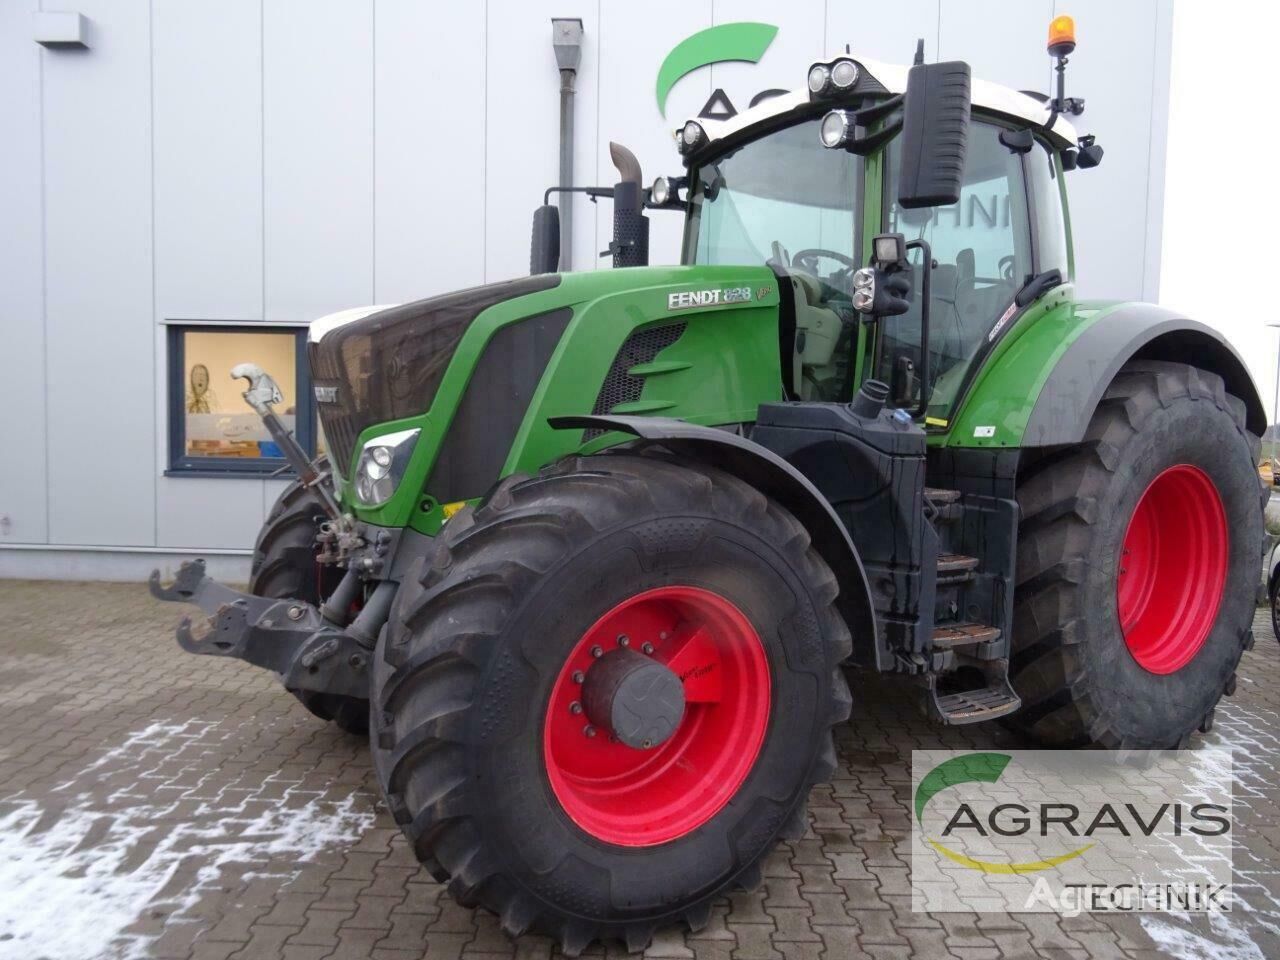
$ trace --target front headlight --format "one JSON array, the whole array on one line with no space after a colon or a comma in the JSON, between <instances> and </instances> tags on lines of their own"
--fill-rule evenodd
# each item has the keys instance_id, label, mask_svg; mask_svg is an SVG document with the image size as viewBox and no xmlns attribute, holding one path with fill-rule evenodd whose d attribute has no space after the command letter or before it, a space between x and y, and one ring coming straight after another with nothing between
<instances>
[{"instance_id":1,"label":"front headlight","mask_svg":"<svg viewBox=\"0 0 1280 960\"><path fill-rule=\"evenodd\" d=\"M853 276L853 285L852 304L858 312L868 313L874 308L876 292L875 271L869 268L863 268L856 271Z\"/></svg>"},{"instance_id":2,"label":"front headlight","mask_svg":"<svg viewBox=\"0 0 1280 960\"><path fill-rule=\"evenodd\" d=\"M394 494L406 470L419 435L420 429L412 429L376 437L366 443L362 449L355 473L354 486L357 500L364 506L375 507L386 503Z\"/></svg>"}]
</instances>

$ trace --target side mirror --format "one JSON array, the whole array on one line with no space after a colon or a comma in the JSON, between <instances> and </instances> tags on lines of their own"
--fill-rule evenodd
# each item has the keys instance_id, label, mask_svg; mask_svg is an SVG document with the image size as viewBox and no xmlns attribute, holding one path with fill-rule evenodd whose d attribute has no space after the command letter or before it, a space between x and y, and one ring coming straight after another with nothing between
<instances>
[{"instance_id":1,"label":"side mirror","mask_svg":"<svg viewBox=\"0 0 1280 960\"><path fill-rule=\"evenodd\" d=\"M530 275L553 273L559 269L560 255L560 222L558 209L555 205L545 204L535 210L533 220L530 261Z\"/></svg>"},{"instance_id":2,"label":"side mirror","mask_svg":"<svg viewBox=\"0 0 1280 960\"><path fill-rule=\"evenodd\" d=\"M970 67L962 60L919 65L910 68L903 108L903 129L900 140L900 165L898 173L898 205L904 209L951 205L959 201L966 154L971 105Z\"/></svg>"}]
</instances>

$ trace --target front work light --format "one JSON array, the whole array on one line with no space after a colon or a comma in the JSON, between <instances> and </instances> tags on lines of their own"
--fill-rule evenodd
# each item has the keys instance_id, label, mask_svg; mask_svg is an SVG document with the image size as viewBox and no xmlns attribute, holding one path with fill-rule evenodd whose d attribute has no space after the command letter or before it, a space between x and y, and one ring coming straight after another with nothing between
<instances>
[{"instance_id":1,"label":"front work light","mask_svg":"<svg viewBox=\"0 0 1280 960\"><path fill-rule=\"evenodd\" d=\"M807 84L811 93L816 94L820 94L825 91L830 81L830 69L824 64L815 64L809 69Z\"/></svg>"},{"instance_id":2,"label":"front work light","mask_svg":"<svg viewBox=\"0 0 1280 960\"><path fill-rule=\"evenodd\" d=\"M830 70L831 82L838 90L848 90L857 81L859 73L858 65L854 61L847 59L839 59L834 62Z\"/></svg>"},{"instance_id":3,"label":"front work light","mask_svg":"<svg viewBox=\"0 0 1280 960\"><path fill-rule=\"evenodd\" d=\"M841 110L833 110L825 115L820 125L819 133L822 144L828 148L835 148L844 145L850 138L852 131L852 125L848 112Z\"/></svg>"},{"instance_id":4,"label":"front work light","mask_svg":"<svg viewBox=\"0 0 1280 960\"><path fill-rule=\"evenodd\" d=\"M706 133L702 126L694 120L690 120L683 127L680 132L678 146L682 154L691 152L704 145L707 141Z\"/></svg>"},{"instance_id":5,"label":"front work light","mask_svg":"<svg viewBox=\"0 0 1280 960\"><path fill-rule=\"evenodd\" d=\"M371 507L381 506L390 500L403 477L420 433L420 429L411 429L376 437L367 442L362 449L355 473L354 487L357 500L364 506Z\"/></svg>"},{"instance_id":6,"label":"front work light","mask_svg":"<svg viewBox=\"0 0 1280 960\"><path fill-rule=\"evenodd\" d=\"M856 62L844 56L829 63L815 63L810 67L807 77L807 85L812 97L824 97L845 93L852 89L861 72Z\"/></svg>"}]
</instances>

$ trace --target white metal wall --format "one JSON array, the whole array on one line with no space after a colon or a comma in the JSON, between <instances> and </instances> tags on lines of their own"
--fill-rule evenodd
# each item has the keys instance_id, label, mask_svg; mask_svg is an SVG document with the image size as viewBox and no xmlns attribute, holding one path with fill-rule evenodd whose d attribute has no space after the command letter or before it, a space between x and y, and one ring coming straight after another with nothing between
<instances>
[{"instance_id":1,"label":"white metal wall","mask_svg":"<svg viewBox=\"0 0 1280 960\"><path fill-rule=\"evenodd\" d=\"M581 16L586 37L578 82L576 167L579 182L612 183L607 143L618 139L636 151L648 176L680 169L668 131L722 87L740 110L765 87L797 87L809 62L848 43L855 54L906 63L923 36L928 56L967 58L979 76L1023 88L1048 89L1051 68L1042 47L1054 0L791 0L651 0L643 5L601 0L503 0L449 4L399 0L48 0L46 6L80 11L90 22L89 50L44 50L31 37L36 0L0 2L0 390L0 576L132 576L187 552L225 553L223 568L236 570L281 483L249 479L166 478L165 319L297 322L352 305L401 301L526 272L530 213L557 172L558 77L550 42L550 16ZM1070 179L1081 288L1090 295L1154 299L1158 285L1171 11L1165 0L1074 0L1081 47L1071 61L1069 92L1089 101L1081 130L1097 133L1108 152L1103 166ZM720 64L679 81L661 118L653 96L658 64L677 41L704 27L745 19L776 24L780 32L759 64ZM593 267L610 236L610 208L578 198L575 203L574 266ZM655 263L678 256L678 218L658 216L653 226Z\"/></svg>"}]
</instances>

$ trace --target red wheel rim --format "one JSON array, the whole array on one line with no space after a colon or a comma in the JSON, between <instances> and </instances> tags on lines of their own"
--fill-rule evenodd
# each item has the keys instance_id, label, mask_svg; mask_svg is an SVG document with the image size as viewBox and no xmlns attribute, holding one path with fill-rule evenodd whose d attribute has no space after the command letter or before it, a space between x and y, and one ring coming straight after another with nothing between
<instances>
[{"instance_id":1,"label":"red wheel rim","mask_svg":"<svg viewBox=\"0 0 1280 960\"><path fill-rule=\"evenodd\" d=\"M1127 647L1138 664L1153 674L1171 674L1187 664L1202 647L1217 617L1225 586L1228 554L1228 531L1223 504L1214 484L1202 470L1184 463L1164 470L1147 487L1137 505L1127 527L1117 572L1117 612Z\"/></svg>"},{"instance_id":2,"label":"red wheel rim","mask_svg":"<svg viewBox=\"0 0 1280 960\"><path fill-rule=\"evenodd\" d=\"M570 652L550 695L544 728L544 757L551 787L565 811L578 826L596 838L623 846L648 846L676 839L707 823L734 796L757 760L770 713L770 671L763 644L749 621L735 605L716 593L695 587L671 586L644 591L615 606L591 626ZM601 730L587 737L588 718L576 709L582 695L582 678L594 663L593 647L607 652L618 648L625 636L627 644L663 663L681 678L686 704L683 718L668 740L648 750L630 748Z\"/></svg>"}]
</instances>

